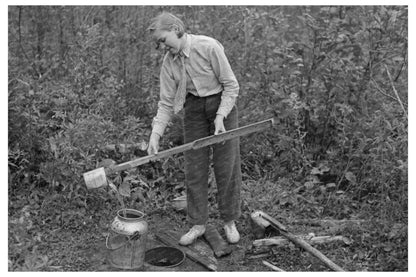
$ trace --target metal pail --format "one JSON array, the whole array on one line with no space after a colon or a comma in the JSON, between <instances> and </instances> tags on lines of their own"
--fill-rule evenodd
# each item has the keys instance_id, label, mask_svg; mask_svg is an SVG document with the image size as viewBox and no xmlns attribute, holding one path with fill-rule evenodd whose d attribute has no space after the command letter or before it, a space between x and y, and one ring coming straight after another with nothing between
<instances>
[{"instance_id":1,"label":"metal pail","mask_svg":"<svg viewBox=\"0 0 416 277\"><path fill-rule=\"evenodd\" d=\"M107 236L106 245L108 252L107 259L111 266L122 269L138 269L143 268L146 246L148 226L144 218L144 213L131 209L119 210L111 225L111 228L114 234Z\"/></svg>"}]
</instances>

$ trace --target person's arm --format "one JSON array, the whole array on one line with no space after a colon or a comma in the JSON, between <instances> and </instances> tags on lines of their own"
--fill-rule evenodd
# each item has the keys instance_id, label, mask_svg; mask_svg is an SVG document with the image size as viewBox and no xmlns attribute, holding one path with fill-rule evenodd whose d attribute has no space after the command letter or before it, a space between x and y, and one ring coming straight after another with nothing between
<instances>
[{"instance_id":1,"label":"person's arm","mask_svg":"<svg viewBox=\"0 0 416 277\"><path fill-rule=\"evenodd\" d=\"M148 154L157 154L159 147L159 140L163 135L167 125L172 117L173 111L173 107L176 89L176 84L170 71L165 57L164 61L161 68L160 77L160 99L158 103L158 110L156 115L153 120L152 127L152 133L150 137L149 141Z\"/></svg>"},{"instance_id":2,"label":"person's arm","mask_svg":"<svg viewBox=\"0 0 416 277\"><path fill-rule=\"evenodd\" d=\"M215 124L215 134L225 131L223 119L226 118L231 111L235 104L239 91L239 85L226 56L224 50L223 46L218 42L212 45L210 53L210 57L213 70L217 77L219 81L223 86L222 98L217 112L217 116L214 122Z\"/></svg>"}]
</instances>

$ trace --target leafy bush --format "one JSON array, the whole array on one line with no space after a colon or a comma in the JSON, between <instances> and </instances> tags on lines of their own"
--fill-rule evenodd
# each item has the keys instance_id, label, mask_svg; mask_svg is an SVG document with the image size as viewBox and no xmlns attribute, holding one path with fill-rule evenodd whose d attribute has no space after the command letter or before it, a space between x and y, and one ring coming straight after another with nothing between
<instances>
[{"instance_id":1,"label":"leafy bush","mask_svg":"<svg viewBox=\"0 0 416 277\"><path fill-rule=\"evenodd\" d=\"M151 120L157 108L159 67L164 54L155 51L145 30L151 18L163 8L184 18L190 32L214 36L223 45L241 87L238 102L241 126L272 117L276 123L272 129L241 138L242 166L247 204L252 208L283 209L294 209L311 217L346 218L357 215L407 223L408 168L407 69L408 8L404 6L234 6L225 8L213 6L125 7L101 7L9 6L8 164L9 168L9 195L23 201L18 195L29 195L28 201L40 201L34 191L47 188L69 201L97 204L92 194L86 193L82 173L98 167L103 160L110 159L118 163L146 155L144 147L149 135ZM116 185L131 189L129 205L141 205L153 209L164 208L167 200L184 192L183 158L179 155L174 158L146 165L137 169L108 176ZM163 150L183 143L181 116L176 116L162 142ZM11 209L14 216L12 227L21 231L20 215L14 213L19 209ZM36 257L37 253L28 242L24 256ZM33 262L28 261L27 268L34 268L45 261L34 258ZM264 197L256 191L258 183L263 186ZM16 258L20 267L25 263L25 258ZM107 199L107 190L99 201ZM216 192L213 187L210 196Z\"/></svg>"}]
</instances>

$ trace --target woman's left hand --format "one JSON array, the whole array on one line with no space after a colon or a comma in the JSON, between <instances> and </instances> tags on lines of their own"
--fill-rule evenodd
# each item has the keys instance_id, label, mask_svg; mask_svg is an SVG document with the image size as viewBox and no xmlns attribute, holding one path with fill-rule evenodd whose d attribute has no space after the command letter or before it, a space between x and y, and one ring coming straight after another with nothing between
<instances>
[{"instance_id":1,"label":"woman's left hand","mask_svg":"<svg viewBox=\"0 0 416 277\"><path fill-rule=\"evenodd\" d=\"M214 121L215 129L214 135L216 135L218 134L226 131L224 125L224 121L223 123L224 116L222 115L217 115Z\"/></svg>"}]
</instances>

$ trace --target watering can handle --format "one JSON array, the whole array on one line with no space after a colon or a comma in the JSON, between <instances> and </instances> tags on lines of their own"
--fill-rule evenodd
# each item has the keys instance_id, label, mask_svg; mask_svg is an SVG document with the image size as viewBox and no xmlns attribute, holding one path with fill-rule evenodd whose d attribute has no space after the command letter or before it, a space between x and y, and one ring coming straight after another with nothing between
<instances>
[{"instance_id":1,"label":"watering can handle","mask_svg":"<svg viewBox=\"0 0 416 277\"><path fill-rule=\"evenodd\" d=\"M133 240L141 239L140 238L141 236L139 231L135 231L131 236L129 236L127 241L119 246L115 248L110 248L108 244L108 240L109 240L110 233L107 234L106 239L106 248L110 250L116 250L124 246L128 243L129 243Z\"/></svg>"},{"instance_id":2,"label":"watering can handle","mask_svg":"<svg viewBox=\"0 0 416 277\"><path fill-rule=\"evenodd\" d=\"M111 250L113 249L109 248L108 244L108 240L110 235L109 232L106 237L106 248L110 250Z\"/></svg>"}]
</instances>

